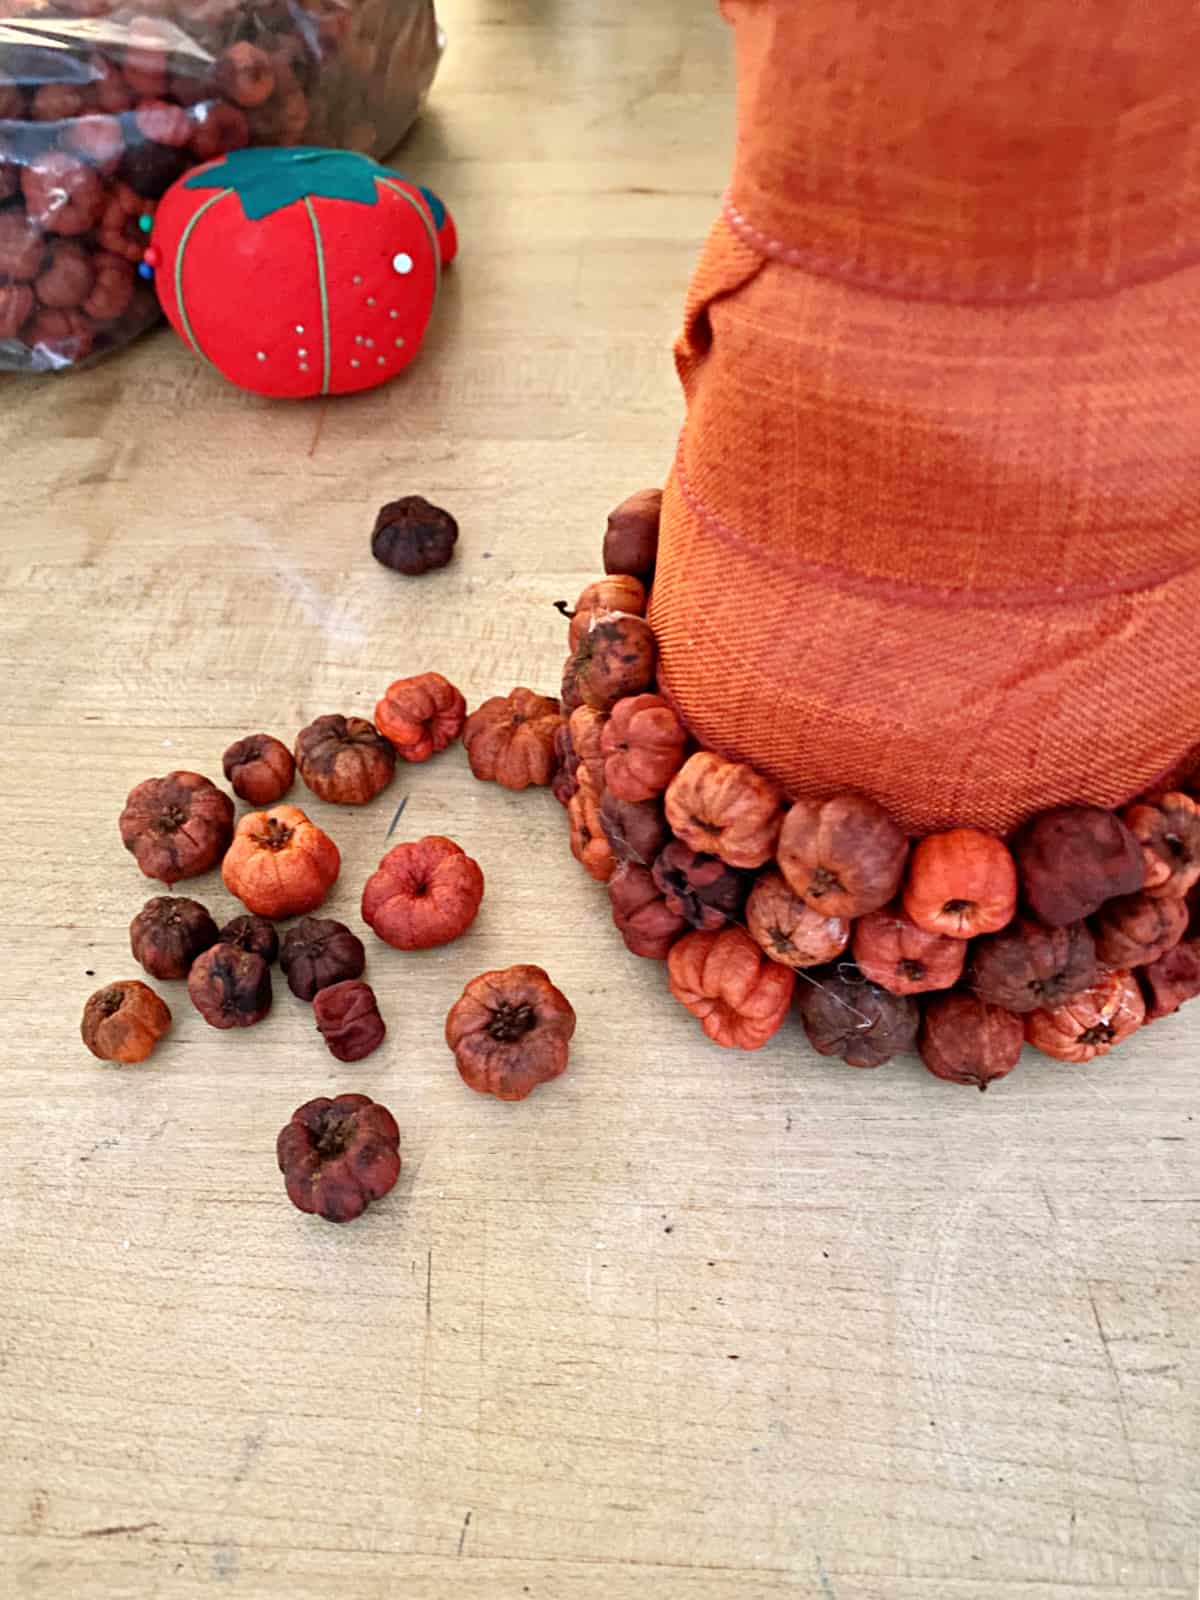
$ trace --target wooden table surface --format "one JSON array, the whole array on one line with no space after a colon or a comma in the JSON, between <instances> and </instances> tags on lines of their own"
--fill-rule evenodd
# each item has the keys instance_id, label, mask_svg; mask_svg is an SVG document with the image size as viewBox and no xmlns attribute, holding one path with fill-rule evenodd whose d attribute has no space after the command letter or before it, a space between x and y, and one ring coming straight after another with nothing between
<instances>
[{"instance_id":1,"label":"wooden table surface","mask_svg":"<svg viewBox=\"0 0 1200 1600\"><path fill-rule=\"evenodd\" d=\"M87 374L0 387L5 472L3 669L5 1182L0 1192L0 1595L79 1600L215 1595L352 1600L766 1600L1163 1600L1195 1592L1198 1493L1196 1017L1168 1020L1103 1064L1075 1070L1034 1058L985 1098L935 1082L914 1060L864 1074L816 1058L793 1027L755 1056L720 1052L670 1000L660 968L625 955L600 891L569 857L561 811L547 792L518 796L472 781L461 749L399 775L390 793L362 812L310 804L345 853L330 913L351 919L401 793L405 836L449 832L484 864L489 889L478 925L458 945L414 957L371 944L368 970L390 1022L386 1047L358 1068L338 1068L285 988L266 1024L233 1037L210 1031L172 984L173 1033L145 1068L106 1069L81 1049L77 1017L103 980L134 975L126 925L153 887L119 846L116 817L132 783L179 766L217 775L226 743L261 726L287 738L317 713L363 713L393 676L440 668L475 702L522 682L553 692L565 643L552 603L595 575L607 507L664 474L681 411L669 350L689 272L726 175L732 123L728 38L701 0L443 0L449 48L427 115L397 161L455 207L464 248L424 356L407 377L367 398L274 407L226 388L165 332ZM580 1024L567 1076L515 1107L467 1091L439 1035L445 1010L475 971L516 961L543 963L575 1002ZM405 1168L393 1195L348 1230L300 1216L284 1199L272 1145L295 1104L349 1087L378 1095L401 1122ZM367 535L378 503L422 491L460 517L460 555L446 572L410 584L370 560ZM183 886L226 916L234 906L215 875Z\"/></svg>"}]
</instances>

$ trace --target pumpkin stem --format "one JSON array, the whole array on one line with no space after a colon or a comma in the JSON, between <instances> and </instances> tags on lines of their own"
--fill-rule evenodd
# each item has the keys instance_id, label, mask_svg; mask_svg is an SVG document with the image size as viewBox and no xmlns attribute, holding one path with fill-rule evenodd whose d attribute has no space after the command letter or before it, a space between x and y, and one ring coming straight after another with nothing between
<instances>
[{"instance_id":1,"label":"pumpkin stem","mask_svg":"<svg viewBox=\"0 0 1200 1600\"><path fill-rule=\"evenodd\" d=\"M488 1033L495 1039L502 1042L512 1042L522 1037L534 1027L536 1020L533 1007L527 1003L512 1004L508 1002L502 1002L495 1010L487 1028Z\"/></svg>"},{"instance_id":2,"label":"pumpkin stem","mask_svg":"<svg viewBox=\"0 0 1200 1600\"><path fill-rule=\"evenodd\" d=\"M1083 1031L1079 1036L1078 1043L1089 1046L1104 1046L1112 1043L1115 1035L1115 1031L1111 1024L1101 1021Z\"/></svg>"},{"instance_id":3,"label":"pumpkin stem","mask_svg":"<svg viewBox=\"0 0 1200 1600\"><path fill-rule=\"evenodd\" d=\"M839 878L826 867L821 866L815 869L809 878L808 893L817 898L832 891L841 891L843 886Z\"/></svg>"},{"instance_id":4,"label":"pumpkin stem","mask_svg":"<svg viewBox=\"0 0 1200 1600\"><path fill-rule=\"evenodd\" d=\"M567 620L572 620L576 614L575 610L570 609L567 602L563 600L553 602L554 608L562 614Z\"/></svg>"},{"instance_id":5,"label":"pumpkin stem","mask_svg":"<svg viewBox=\"0 0 1200 1600\"><path fill-rule=\"evenodd\" d=\"M965 899L952 899L945 902L942 908L943 915L951 916L961 916L974 909L975 902Z\"/></svg>"}]
</instances>

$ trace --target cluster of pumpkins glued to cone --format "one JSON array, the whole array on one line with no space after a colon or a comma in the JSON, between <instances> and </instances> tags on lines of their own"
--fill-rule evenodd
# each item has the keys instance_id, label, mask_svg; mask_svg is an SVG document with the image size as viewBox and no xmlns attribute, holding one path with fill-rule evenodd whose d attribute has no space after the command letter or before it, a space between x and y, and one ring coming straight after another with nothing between
<instances>
[{"instance_id":1,"label":"cluster of pumpkins glued to cone","mask_svg":"<svg viewBox=\"0 0 1200 1600\"><path fill-rule=\"evenodd\" d=\"M753 1050L774 1036L795 1004L813 1048L865 1068L915 1048L933 1075L982 1088L1014 1070L1026 1042L1061 1062L1087 1062L1200 993L1200 812L1193 784L1143 798L1118 813L1087 805L1063 806L1036 816L1009 841L967 826L911 841L879 805L859 792L789 803L776 784L752 767L699 748L656 682L657 646L646 612L655 568L661 495L645 490L611 513L604 545L605 577L585 588L570 617L554 788L570 815L572 851L591 875L607 885L615 923L632 953L666 962L671 991L718 1044Z\"/></svg>"}]
</instances>

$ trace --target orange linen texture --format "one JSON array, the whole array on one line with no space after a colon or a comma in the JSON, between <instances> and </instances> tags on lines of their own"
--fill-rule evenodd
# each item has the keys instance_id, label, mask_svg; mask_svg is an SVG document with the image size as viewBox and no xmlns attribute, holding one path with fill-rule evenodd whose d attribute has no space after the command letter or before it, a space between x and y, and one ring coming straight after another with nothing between
<instances>
[{"instance_id":1,"label":"orange linen texture","mask_svg":"<svg viewBox=\"0 0 1200 1600\"><path fill-rule=\"evenodd\" d=\"M795 796L864 789L914 832L967 823L1005 832L1038 809L1075 800L1114 805L1200 758L1200 11L1179 0L725 0L738 42L738 138L734 178L692 284L676 354L688 415L666 494L651 618L660 642L662 686L702 744L769 774Z\"/></svg>"}]
</instances>

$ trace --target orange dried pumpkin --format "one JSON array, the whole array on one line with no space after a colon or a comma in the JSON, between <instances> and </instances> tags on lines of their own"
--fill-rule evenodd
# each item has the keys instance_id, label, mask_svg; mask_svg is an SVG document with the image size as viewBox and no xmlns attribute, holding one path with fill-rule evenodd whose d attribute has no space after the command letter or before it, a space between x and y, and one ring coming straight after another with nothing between
<instances>
[{"instance_id":1,"label":"orange dried pumpkin","mask_svg":"<svg viewBox=\"0 0 1200 1600\"><path fill-rule=\"evenodd\" d=\"M378 936L393 947L406 950L424 949L444 945L461 936L475 920L484 892L484 876L477 863L454 842L444 836L429 836L419 841L399 844L386 854L362 890L362 917Z\"/></svg>"},{"instance_id":2,"label":"orange dried pumpkin","mask_svg":"<svg viewBox=\"0 0 1200 1600\"><path fill-rule=\"evenodd\" d=\"M504 787L520 791L528 787L550 785L556 768L555 737L561 718L558 700L518 687L505 696L492 697L468 717L461 733L473 774L482 781L494 781Z\"/></svg>"},{"instance_id":3,"label":"orange dried pumpkin","mask_svg":"<svg viewBox=\"0 0 1200 1600\"><path fill-rule=\"evenodd\" d=\"M655 798L664 792L684 762L687 739L686 730L667 702L656 694L642 694L617 701L603 730L601 747L604 759L604 783L606 788L620 799L636 802Z\"/></svg>"},{"instance_id":4,"label":"orange dried pumpkin","mask_svg":"<svg viewBox=\"0 0 1200 1600\"><path fill-rule=\"evenodd\" d=\"M852 943L854 959L864 976L894 994L907 995L949 989L957 982L963 971L967 950L967 942L919 928L905 913L901 907L894 905L865 915L854 924Z\"/></svg>"},{"instance_id":5,"label":"orange dried pumpkin","mask_svg":"<svg viewBox=\"0 0 1200 1600\"><path fill-rule=\"evenodd\" d=\"M438 672L426 673L394 681L375 706L375 725L403 759L415 763L423 762L444 749L460 735L466 719L466 708L463 694Z\"/></svg>"},{"instance_id":6,"label":"orange dried pumpkin","mask_svg":"<svg viewBox=\"0 0 1200 1600\"><path fill-rule=\"evenodd\" d=\"M668 957L669 984L673 996L699 1019L707 1036L721 1046L748 1050L760 1049L775 1033L785 1020L793 995L795 979L791 969L767 958L755 942L741 928L731 927L715 932L697 931L685 935L674 944Z\"/></svg>"},{"instance_id":7,"label":"orange dried pumpkin","mask_svg":"<svg viewBox=\"0 0 1200 1600\"><path fill-rule=\"evenodd\" d=\"M1155 799L1134 804L1121 813L1121 819L1140 845L1145 866L1144 893L1153 898L1184 897L1200 879L1200 806L1189 794L1170 792Z\"/></svg>"},{"instance_id":8,"label":"orange dried pumpkin","mask_svg":"<svg viewBox=\"0 0 1200 1600\"><path fill-rule=\"evenodd\" d=\"M1129 971L1117 970L1103 973L1092 986L1061 1007L1034 1011L1025 1018L1025 1036L1029 1044L1053 1058L1074 1063L1086 1062L1107 1053L1141 1026L1145 1018L1145 1002L1136 979Z\"/></svg>"},{"instance_id":9,"label":"orange dried pumpkin","mask_svg":"<svg viewBox=\"0 0 1200 1600\"><path fill-rule=\"evenodd\" d=\"M1187 932L1189 913L1185 900L1173 898L1154 898L1145 892L1109 900L1093 918L1096 952L1101 962L1112 968L1134 968L1152 964L1176 946Z\"/></svg>"},{"instance_id":10,"label":"orange dried pumpkin","mask_svg":"<svg viewBox=\"0 0 1200 1600\"><path fill-rule=\"evenodd\" d=\"M835 959L844 952L850 939L850 924L844 919L826 916L809 906L791 891L781 873L772 869L759 876L747 902L746 917L749 934L772 960L796 969L820 965Z\"/></svg>"},{"instance_id":11,"label":"orange dried pumpkin","mask_svg":"<svg viewBox=\"0 0 1200 1600\"><path fill-rule=\"evenodd\" d=\"M734 868L757 868L769 860L774 852L782 818L782 796L776 785L747 765L727 761L704 750L691 756L672 780L664 796L667 818L675 835L696 852L714 854Z\"/></svg>"},{"instance_id":12,"label":"orange dried pumpkin","mask_svg":"<svg viewBox=\"0 0 1200 1600\"><path fill-rule=\"evenodd\" d=\"M565 1070L576 1020L572 1005L541 968L530 965L517 965L504 970L484 973L470 981L446 1018L445 1037L464 1081L474 1090L508 1101L522 1100L538 1085L553 1079Z\"/></svg>"},{"instance_id":13,"label":"orange dried pumpkin","mask_svg":"<svg viewBox=\"0 0 1200 1600\"><path fill-rule=\"evenodd\" d=\"M341 856L335 843L298 808L279 805L267 811L249 813L242 818L221 869L226 887L254 914L273 919L306 914L322 904L338 876Z\"/></svg>"},{"instance_id":14,"label":"orange dried pumpkin","mask_svg":"<svg viewBox=\"0 0 1200 1600\"><path fill-rule=\"evenodd\" d=\"M963 940L999 931L1011 921L1016 911L1018 882L1015 862L1002 841L979 830L964 828L926 837L917 843L911 854L903 896L903 908L908 917L923 930Z\"/></svg>"},{"instance_id":15,"label":"orange dried pumpkin","mask_svg":"<svg viewBox=\"0 0 1200 1600\"><path fill-rule=\"evenodd\" d=\"M608 613L622 613L638 617L644 616L647 600L645 588L638 578L625 575L612 575L588 585L581 593L570 616L569 643L572 652L577 648L595 617Z\"/></svg>"},{"instance_id":16,"label":"orange dried pumpkin","mask_svg":"<svg viewBox=\"0 0 1200 1600\"><path fill-rule=\"evenodd\" d=\"M296 766L306 786L321 799L333 804L362 805L368 803L393 780L396 756L394 748L367 719L332 714L317 718L298 734L295 749Z\"/></svg>"},{"instance_id":17,"label":"orange dried pumpkin","mask_svg":"<svg viewBox=\"0 0 1200 1600\"><path fill-rule=\"evenodd\" d=\"M578 761L587 773L597 794L602 794L605 788L605 760L602 747L602 737L609 718L605 713L591 706L581 705L571 712L568 722L568 728L574 753Z\"/></svg>"},{"instance_id":18,"label":"orange dried pumpkin","mask_svg":"<svg viewBox=\"0 0 1200 1600\"><path fill-rule=\"evenodd\" d=\"M686 926L685 919L669 907L650 870L643 866L630 862L619 866L609 881L609 894L614 922L631 954L650 959L665 960L671 947Z\"/></svg>"},{"instance_id":19,"label":"orange dried pumpkin","mask_svg":"<svg viewBox=\"0 0 1200 1600\"><path fill-rule=\"evenodd\" d=\"M93 994L86 1003L81 1026L81 1035L86 1046L98 1059L125 1064L135 1064L147 1059L170 1026L171 1016L169 1008L156 993L140 980L123 980L111 984Z\"/></svg>"},{"instance_id":20,"label":"orange dried pumpkin","mask_svg":"<svg viewBox=\"0 0 1200 1600\"><path fill-rule=\"evenodd\" d=\"M570 826L570 840L572 853L590 875L598 881L607 882L616 870L617 860L603 828L600 813L600 803L585 770L581 768L579 789L568 803L567 809Z\"/></svg>"},{"instance_id":21,"label":"orange dried pumpkin","mask_svg":"<svg viewBox=\"0 0 1200 1600\"><path fill-rule=\"evenodd\" d=\"M866 796L846 792L824 800L799 800L784 816L776 852L779 867L792 890L822 914L854 919L879 908L892 899L900 885L908 852L907 838L883 808Z\"/></svg>"},{"instance_id":22,"label":"orange dried pumpkin","mask_svg":"<svg viewBox=\"0 0 1200 1600\"><path fill-rule=\"evenodd\" d=\"M607 711L621 698L641 693L653 684L657 663L657 646L653 632L645 619L616 612L592 614L570 661L581 701Z\"/></svg>"}]
</instances>

